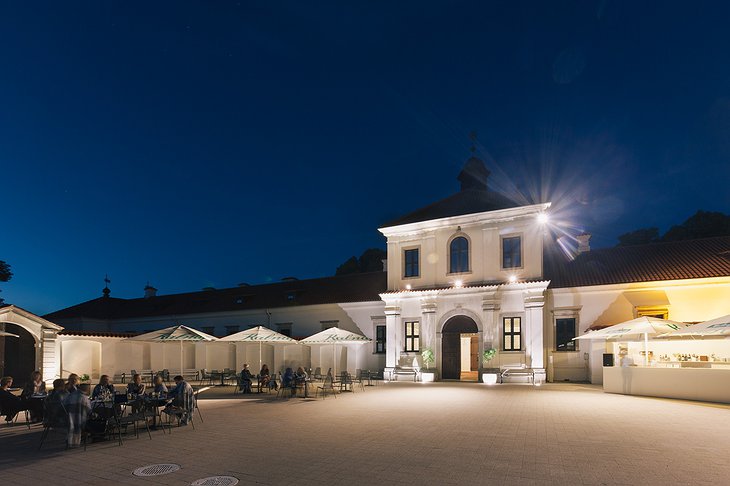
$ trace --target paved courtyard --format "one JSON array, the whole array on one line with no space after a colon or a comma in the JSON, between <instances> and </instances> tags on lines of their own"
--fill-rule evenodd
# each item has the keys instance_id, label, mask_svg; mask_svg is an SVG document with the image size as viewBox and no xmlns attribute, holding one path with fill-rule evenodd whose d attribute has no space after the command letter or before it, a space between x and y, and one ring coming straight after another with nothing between
<instances>
[{"instance_id":1,"label":"paved courtyard","mask_svg":"<svg viewBox=\"0 0 730 486\"><path fill-rule=\"evenodd\" d=\"M539 387L512 385L489 387L477 384L449 383L422 384L392 383L321 400L213 399L200 400L204 423L197 422L195 427L175 428L170 436L155 430L152 441L145 435L127 439L122 447L108 442L90 444L87 450L64 450L58 435L36 453L41 427L0 426L0 466L3 484L58 483L129 484L189 484L198 479L216 475L234 476L244 484L727 484L730 473L727 452L730 448L730 407L710 404L604 394L599 387L587 385L552 384ZM166 475L146 478L131 476L134 468L157 463L178 463L182 469Z\"/></svg>"}]
</instances>

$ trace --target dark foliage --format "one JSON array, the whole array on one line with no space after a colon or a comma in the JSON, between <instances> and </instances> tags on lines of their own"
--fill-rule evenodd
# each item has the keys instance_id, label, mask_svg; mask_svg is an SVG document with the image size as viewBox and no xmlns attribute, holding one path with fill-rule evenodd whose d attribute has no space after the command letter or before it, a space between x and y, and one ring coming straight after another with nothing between
<instances>
[{"instance_id":1,"label":"dark foliage","mask_svg":"<svg viewBox=\"0 0 730 486\"><path fill-rule=\"evenodd\" d=\"M350 258L341 265L337 267L335 275L343 275L357 273L364 273L369 272L382 271L382 260L387 258L387 254L383 249L372 248L364 251L362 255L358 258L354 256Z\"/></svg>"},{"instance_id":2,"label":"dark foliage","mask_svg":"<svg viewBox=\"0 0 730 486\"><path fill-rule=\"evenodd\" d=\"M673 226L660 238L658 229L653 227L640 229L623 234L618 237L619 242L617 246L637 245L660 242L666 242L697 239L721 236L730 236L730 216L719 212L712 212L700 210L681 224Z\"/></svg>"}]
</instances>

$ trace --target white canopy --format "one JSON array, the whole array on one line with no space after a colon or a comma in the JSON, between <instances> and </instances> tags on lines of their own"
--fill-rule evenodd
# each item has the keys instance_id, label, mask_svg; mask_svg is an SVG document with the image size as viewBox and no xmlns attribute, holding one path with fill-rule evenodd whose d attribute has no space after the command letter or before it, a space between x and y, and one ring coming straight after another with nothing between
<instances>
[{"instance_id":1,"label":"white canopy","mask_svg":"<svg viewBox=\"0 0 730 486\"><path fill-rule=\"evenodd\" d=\"M632 320L627 321L579 336L573 339L577 340L582 339L596 340L601 339L605 340L612 339L614 340L621 339L629 340L639 338L648 335L655 335L673 331L688 327L685 323L643 316Z\"/></svg>"},{"instance_id":2,"label":"white canopy","mask_svg":"<svg viewBox=\"0 0 730 486\"><path fill-rule=\"evenodd\" d=\"M730 315L727 315L678 329L661 335L661 337L695 336L730 336Z\"/></svg>"},{"instance_id":3,"label":"white canopy","mask_svg":"<svg viewBox=\"0 0 730 486\"><path fill-rule=\"evenodd\" d=\"M180 374L183 375L183 341L214 341L218 338L192 328L182 325L177 325L163 329L127 338L129 340L155 342L161 342L178 341L180 344Z\"/></svg>"},{"instance_id":4,"label":"white canopy","mask_svg":"<svg viewBox=\"0 0 730 486\"><path fill-rule=\"evenodd\" d=\"M258 326L221 338L221 341L240 342L259 342L259 370L261 369L262 363L261 355L262 355L261 343L271 343L294 344L298 343L298 341L292 338L262 326Z\"/></svg>"},{"instance_id":5,"label":"white canopy","mask_svg":"<svg viewBox=\"0 0 730 486\"><path fill-rule=\"evenodd\" d=\"M591 332L572 339L601 339L606 340L613 339L632 340L643 336L644 344L644 363L647 367L649 363L648 348L648 336L665 333L686 327L687 324L679 322L643 316L638 318L621 323L596 331Z\"/></svg>"},{"instance_id":6,"label":"white canopy","mask_svg":"<svg viewBox=\"0 0 730 486\"><path fill-rule=\"evenodd\" d=\"M363 344L371 341L371 339L361 335L335 327L332 327L301 340L300 344L333 344L333 349L334 373L336 376L336 369L335 348L336 344Z\"/></svg>"}]
</instances>

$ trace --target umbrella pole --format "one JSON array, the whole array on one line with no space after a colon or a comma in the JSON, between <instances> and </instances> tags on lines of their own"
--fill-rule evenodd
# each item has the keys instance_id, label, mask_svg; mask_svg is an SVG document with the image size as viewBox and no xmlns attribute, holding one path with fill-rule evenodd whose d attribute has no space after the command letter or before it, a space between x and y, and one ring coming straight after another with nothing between
<instances>
[{"instance_id":1,"label":"umbrella pole","mask_svg":"<svg viewBox=\"0 0 730 486\"><path fill-rule=\"evenodd\" d=\"M648 333L644 333L644 350L645 358L644 362L645 366L649 367L648 347Z\"/></svg>"},{"instance_id":2,"label":"umbrella pole","mask_svg":"<svg viewBox=\"0 0 730 486\"><path fill-rule=\"evenodd\" d=\"M183 376L184 378L183 369L183 342L184 341L180 340L180 376Z\"/></svg>"},{"instance_id":3,"label":"umbrella pole","mask_svg":"<svg viewBox=\"0 0 730 486\"><path fill-rule=\"evenodd\" d=\"M259 370L263 369L262 368L262 343L263 342L259 341Z\"/></svg>"}]
</instances>

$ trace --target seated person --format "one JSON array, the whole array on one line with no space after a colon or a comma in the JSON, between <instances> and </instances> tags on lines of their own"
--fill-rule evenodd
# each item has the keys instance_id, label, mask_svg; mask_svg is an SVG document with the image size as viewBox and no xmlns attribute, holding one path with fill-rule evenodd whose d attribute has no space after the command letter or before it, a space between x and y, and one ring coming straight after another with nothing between
<instances>
[{"instance_id":1,"label":"seated person","mask_svg":"<svg viewBox=\"0 0 730 486\"><path fill-rule=\"evenodd\" d=\"M167 407L163 410L165 413L178 415L180 418L180 425L187 425L189 419L194 411L194 393L192 387L186 382L182 376L178 375L174 379L176 386L169 392L168 397L170 400Z\"/></svg>"},{"instance_id":2,"label":"seated person","mask_svg":"<svg viewBox=\"0 0 730 486\"><path fill-rule=\"evenodd\" d=\"M111 383L108 375L101 375L99 384L94 387L91 397L93 399L101 399L105 401L113 401L115 393L114 387Z\"/></svg>"},{"instance_id":3,"label":"seated person","mask_svg":"<svg viewBox=\"0 0 730 486\"><path fill-rule=\"evenodd\" d=\"M272 379L268 366L265 364L263 364L260 372L259 377L260 388L267 386L272 389L277 390L278 386L275 380Z\"/></svg>"},{"instance_id":4,"label":"seated person","mask_svg":"<svg viewBox=\"0 0 730 486\"><path fill-rule=\"evenodd\" d=\"M140 395L144 394L145 386L142 382L141 375L138 373L133 375L132 380L127 386L127 394L136 395Z\"/></svg>"},{"instance_id":5,"label":"seated person","mask_svg":"<svg viewBox=\"0 0 730 486\"><path fill-rule=\"evenodd\" d=\"M244 364L243 370L242 370L240 375L241 379L241 391L244 393L252 393L251 383L253 376L250 371L248 364Z\"/></svg>"},{"instance_id":6,"label":"seated person","mask_svg":"<svg viewBox=\"0 0 730 486\"><path fill-rule=\"evenodd\" d=\"M33 395L40 395L46 393L46 389L45 382L42 380L41 373L38 371L31 372L30 381L26 383L21 396L27 398Z\"/></svg>"},{"instance_id":7,"label":"seated person","mask_svg":"<svg viewBox=\"0 0 730 486\"><path fill-rule=\"evenodd\" d=\"M157 375L154 380L154 384L153 393L162 394L167 394L168 390L165 384L164 384L162 376L158 375Z\"/></svg>"},{"instance_id":8,"label":"seated person","mask_svg":"<svg viewBox=\"0 0 730 486\"><path fill-rule=\"evenodd\" d=\"M67 443L69 447L76 447L80 444L81 434L85 428L88 417L91 410L91 405L89 399L79 386L78 375L71 375L69 378L69 386L72 391L65 397L62 403L68 413L69 429L67 437Z\"/></svg>"},{"instance_id":9,"label":"seated person","mask_svg":"<svg viewBox=\"0 0 730 486\"><path fill-rule=\"evenodd\" d=\"M27 410L27 405L26 400L13 394L9 390L13 383L13 378L10 376L5 376L0 379L0 409L6 416L6 421L11 422L20 411Z\"/></svg>"},{"instance_id":10,"label":"seated person","mask_svg":"<svg viewBox=\"0 0 730 486\"><path fill-rule=\"evenodd\" d=\"M301 365L294 374L294 381L293 392L295 395L297 386L306 386L307 374Z\"/></svg>"},{"instance_id":11,"label":"seated person","mask_svg":"<svg viewBox=\"0 0 730 486\"><path fill-rule=\"evenodd\" d=\"M66 390L64 380L59 378L53 381L53 389L44 400L44 414L43 419L44 425L59 428L65 427L68 423L68 415L63 403L64 399L70 394Z\"/></svg>"},{"instance_id":12,"label":"seated person","mask_svg":"<svg viewBox=\"0 0 730 486\"><path fill-rule=\"evenodd\" d=\"M46 387L39 371L34 371L31 375L22 392L21 397L27 400L28 408L30 412L32 422L40 422L43 417L43 400L36 398L34 399L30 397L45 395L46 391Z\"/></svg>"},{"instance_id":13,"label":"seated person","mask_svg":"<svg viewBox=\"0 0 730 486\"><path fill-rule=\"evenodd\" d=\"M282 387L287 388L292 388L292 391L294 394L296 385L294 379L294 374L292 368L287 367L284 374L282 376Z\"/></svg>"}]
</instances>

